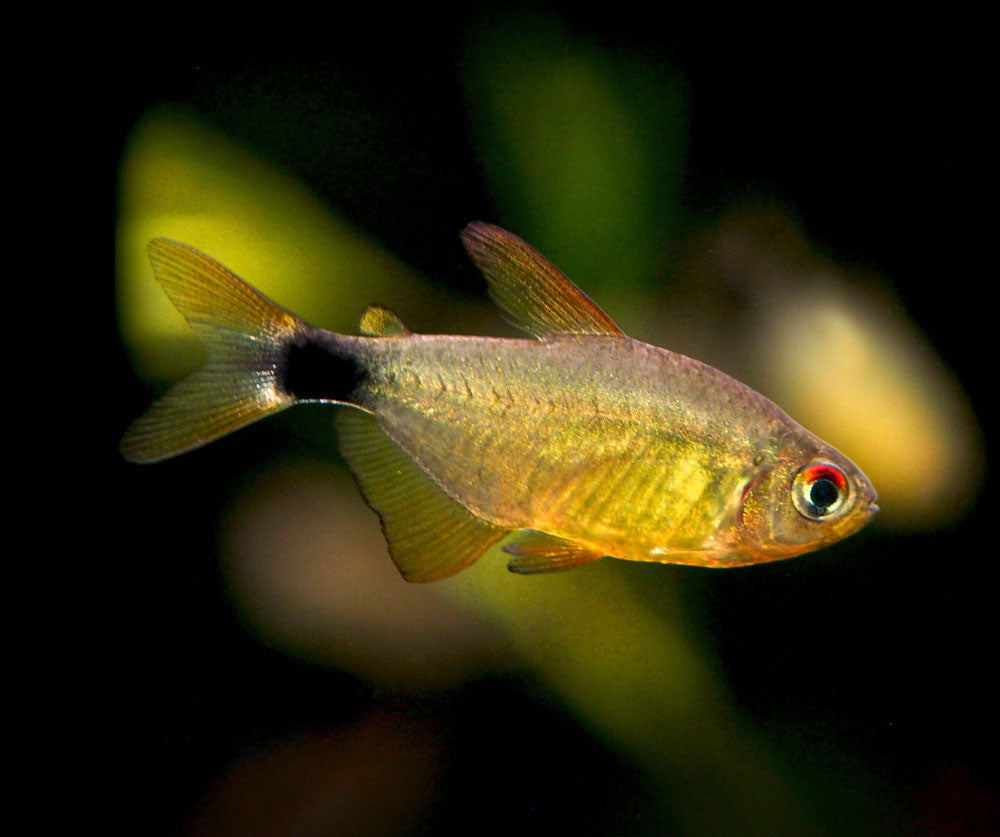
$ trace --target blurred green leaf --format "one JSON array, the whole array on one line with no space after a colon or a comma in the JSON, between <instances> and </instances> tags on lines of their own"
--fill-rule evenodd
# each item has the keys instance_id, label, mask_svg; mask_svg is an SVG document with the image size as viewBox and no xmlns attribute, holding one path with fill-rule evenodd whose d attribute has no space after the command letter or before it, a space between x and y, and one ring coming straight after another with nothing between
<instances>
[{"instance_id":1,"label":"blurred green leaf","mask_svg":"<svg viewBox=\"0 0 1000 837\"><path fill-rule=\"evenodd\" d=\"M549 18L517 17L485 32L476 29L465 77L469 116L490 185L502 213L502 221L555 260L570 277L589 287L602 286L626 295L657 275L665 242L677 234L681 220L681 193L687 150L687 105L684 84L656 60L612 53L579 36L571 35Z\"/></svg>"}]
</instances>

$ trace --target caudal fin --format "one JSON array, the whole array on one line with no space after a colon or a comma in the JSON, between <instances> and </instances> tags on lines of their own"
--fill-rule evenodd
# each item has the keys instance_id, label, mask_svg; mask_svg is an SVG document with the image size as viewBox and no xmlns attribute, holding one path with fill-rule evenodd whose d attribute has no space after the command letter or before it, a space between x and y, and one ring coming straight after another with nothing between
<instances>
[{"instance_id":1,"label":"caudal fin","mask_svg":"<svg viewBox=\"0 0 1000 837\"><path fill-rule=\"evenodd\" d=\"M278 379L287 347L292 340L310 330L311 326L265 297L222 265L194 249L163 237L149 242L148 250L154 273L175 306L206 345L208 356L204 366L172 388L129 428L120 444L124 457L134 462L154 462L189 451L294 403L296 398L286 390Z\"/></svg>"}]
</instances>

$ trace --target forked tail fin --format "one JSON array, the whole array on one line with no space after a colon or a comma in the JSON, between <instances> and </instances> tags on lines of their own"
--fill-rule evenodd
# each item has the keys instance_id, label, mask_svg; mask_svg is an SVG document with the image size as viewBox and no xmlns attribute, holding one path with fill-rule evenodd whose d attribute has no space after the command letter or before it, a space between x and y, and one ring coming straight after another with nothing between
<instances>
[{"instance_id":1,"label":"forked tail fin","mask_svg":"<svg viewBox=\"0 0 1000 837\"><path fill-rule=\"evenodd\" d=\"M281 377L289 344L313 330L308 324L268 299L219 263L192 248L162 237L149 242L148 250L155 276L179 311L206 345L208 356L205 365L171 389L128 429L120 444L124 457L134 462L154 462L194 449L274 412L292 405L297 399L284 388Z\"/></svg>"}]
</instances>

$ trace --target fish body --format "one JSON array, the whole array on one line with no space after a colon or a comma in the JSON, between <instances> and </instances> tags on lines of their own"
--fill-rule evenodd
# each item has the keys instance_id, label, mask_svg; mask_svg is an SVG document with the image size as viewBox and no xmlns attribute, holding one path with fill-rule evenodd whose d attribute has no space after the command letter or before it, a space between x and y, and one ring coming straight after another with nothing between
<instances>
[{"instance_id":1,"label":"fish body","mask_svg":"<svg viewBox=\"0 0 1000 837\"><path fill-rule=\"evenodd\" d=\"M796 423L765 397L705 363L630 338L555 267L521 240L493 225L473 223L462 234L468 251L487 276L494 299L534 336L528 339L413 334L388 310L374 305L362 317L360 337L317 329L275 305L209 258L180 244L158 238L149 246L154 270L176 305L209 345L207 366L173 389L127 432L122 447L127 458L149 462L191 449L268 413L301 401L325 401L345 405L336 418L342 451L368 501L381 517L392 557L407 580L428 581L453 575L512 532L510 570L528 573L575 567L602 557L728 567L791 557L843 538L865 524L877 510L875 491L856 465Z\"/></svg>"}]
</instances>

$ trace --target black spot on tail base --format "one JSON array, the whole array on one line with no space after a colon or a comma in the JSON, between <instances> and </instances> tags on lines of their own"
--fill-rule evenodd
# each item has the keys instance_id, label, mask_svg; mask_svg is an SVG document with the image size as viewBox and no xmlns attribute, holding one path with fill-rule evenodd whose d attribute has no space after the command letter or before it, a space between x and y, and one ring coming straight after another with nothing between
<instances>
[{"instance_id":1,"label":"black spot on tail base","mask_svg":"<svg viewBox=\"0 0 1000 837\"><path fill-rule=\"evenodd\" d=\"M355 355L334 341L319 339L316 335L301 334L288 344L281 381L284 391L299 400L353 402L355 392L367 376L367 372Z\"/></svg>"}]
</instances>

